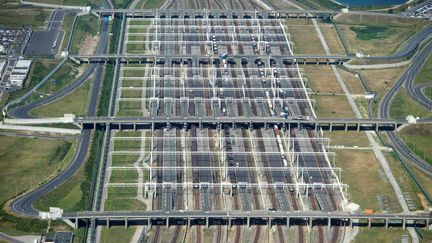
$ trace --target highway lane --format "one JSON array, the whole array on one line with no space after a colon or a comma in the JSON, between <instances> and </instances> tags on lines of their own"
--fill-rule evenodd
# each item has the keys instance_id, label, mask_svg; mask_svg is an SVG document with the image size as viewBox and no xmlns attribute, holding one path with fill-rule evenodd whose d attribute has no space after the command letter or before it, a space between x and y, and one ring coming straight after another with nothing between
<instances>
[{"instance_id":1,"label":"highway lane","mask_svg":"<svg viewBox=\"0 0 432 243\"><path fill-rule=\"evenodd\" d=\"M393 99L396 94L400 88L404 85L408 86L408 90L419 71L432 51L432 43L429 43L418 55L414 57L412 63L405 72L400 78L392 87L389 92L385 95L380 104L380 118L384 119L388 119L390 116L390 107ZM427 174L432 175L432 166L420 158L410 150L406 144L398 137L396 132L390 131L387 134L390 140L394 145L397 151L409 160L418 168ZM418 97L414 94L412 94L414 99Z\"/></svg>"},{"instance_id":2,"label":"highway lane","mask_svg":"<svg viewBox=\"0 0 432 243\"><path fill-rule=\"evenodd\" d=\"M78 143L77 150L70 164L61 172L51 180L44 184L40 187L16 199L11 205L11 209L18 214L33 217L37 217L40 212L32 207L33 202L49 192L60 186L73 176L83 163L86 157L88 149L91 143L91 131L83 131ZM87 114L94 116L96 113L97 101L104 69L104 64L98 64L91 67L89 67L90 70L96 70L95 78L88 107ZM93 73L87 70L85 76L84 74L70 85L58 93L52 95L50 101L51 101L64 95L76 88L90 76ZM101 37L97 49L98 52L105 53L108 45L109 27L109 22L103 22L101 29ZM43 102L39 101L28 105L21 109L17 109L19 112L13 113L19 117L29 117L28 112L32 109L37 107L46 102L48 98Z\"/></svg>"}]
</instances>

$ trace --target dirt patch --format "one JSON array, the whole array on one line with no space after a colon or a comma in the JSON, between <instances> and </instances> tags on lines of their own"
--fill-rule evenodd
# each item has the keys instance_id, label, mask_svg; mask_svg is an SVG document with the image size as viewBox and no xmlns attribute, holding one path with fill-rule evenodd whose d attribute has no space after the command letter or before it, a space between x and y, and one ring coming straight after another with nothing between
<instances>
[{"instance_id":1,"label":"dirt patch","mask_svg":"<svg viewBox=\"0 0 432 243\"><path fill-rule=\"evenodd\" d=\"M79 54L82 55L88 55L93 54L95 50L99 39L98 36L89 36L85 38L84 42L80 45L79 50Z\"/></svg>"},{"instance_id":2,"label":"dirt patch","mask_svg":"<svg viewBox=\"0 0 432 243\"><path fill-rule=\"evenodd\" d=\"M430 206L425 197L422 193L417 193L417 195L420 200L420 202L423 208L426 209L430 207Z\"/></svg>"}]
</instances>

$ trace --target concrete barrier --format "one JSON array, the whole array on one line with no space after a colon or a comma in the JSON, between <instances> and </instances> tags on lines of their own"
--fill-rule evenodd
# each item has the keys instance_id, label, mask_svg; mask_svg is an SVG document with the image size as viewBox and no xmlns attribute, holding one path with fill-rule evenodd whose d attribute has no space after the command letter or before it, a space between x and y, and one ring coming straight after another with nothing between
<instances>
[{"instance_id":1,"label":"concrete barrier","mask_svg":"<svg viewBox=\"0 0 432 243\"><path fill-rule=\"evenodd\" d=\"M20 2L21 4L32 5L32 6L48 8L62 9L79 10L85 12L90 12L91 8L90 6L81 6L65 5L51 4L34 2L21 0Z\"/></svg>"},{"instance_id":2,"label":"concrete barrier","mask_svg":"<svg viewBox=\"0 0 432 243\"><path fill-rule=\"evenodd\" d=\"M355 70L370 69L378 69L395 68L409 65L411 63L411 59L406 61L395 63L378 64L362 65L352 65L348 63L343 63L343 66L349 69Z\"/></svg>"},{"instance_id":3,"label":"concrete barrier","mask_svg":"<svg viewBox=\"0 0 432 243\"><path fill-rule=\"evenodd\" d=\"M77 135L81 133L81 130L75 129L56 128L50 127L27 126L11 125L0 123L0 129L11 130L27 131L44 132L57 133L64 134Z\"/></svg>"}]
</instances>

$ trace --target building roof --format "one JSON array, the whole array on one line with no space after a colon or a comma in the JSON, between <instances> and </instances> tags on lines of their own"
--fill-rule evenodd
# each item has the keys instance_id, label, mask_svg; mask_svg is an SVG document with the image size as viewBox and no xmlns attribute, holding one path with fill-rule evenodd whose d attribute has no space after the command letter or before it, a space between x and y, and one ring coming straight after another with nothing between
<instances>
[{"instance_id":1,"label":"building roof","mask_svg":"<svg viewBox=\"0 0 432 243\"><path fill-rule=\"evenodd\" d=\"M30 60L18 60L15 66L15 68L29 68L31 64L32 61Z\"/></svg>"}]
</instances>

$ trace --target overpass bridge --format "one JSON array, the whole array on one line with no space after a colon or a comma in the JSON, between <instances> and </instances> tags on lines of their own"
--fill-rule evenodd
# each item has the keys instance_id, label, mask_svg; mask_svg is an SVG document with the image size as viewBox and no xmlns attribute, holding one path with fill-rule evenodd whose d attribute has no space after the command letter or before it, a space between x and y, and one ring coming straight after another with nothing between
<instances>
[{"instance_id":1,"label":"overpass bridge","mask_svg":"<svg viewBox=\"0 0 432 243\"><path fill-rule=\"evenodd\" d=\"M249 127L247 128L264 127L269 128L270 126L277 125L283 128L295 128L316 129L320 128L324 130L335 131L339 130L350 131L358 131L373 130L377 131L388 130L394 130L403 125L413 123L404 120L382 119L344 118L324 118L310 119L307 117L290 117L286 119L279 117L194 117L190 116L186 117L178 117L81 117L73 118L69 117L21 119L5 119L4 124L23 125L60 124L74 124L78 125L84 129L96 129L109 126L112 129L131 129L135 130L152 128L152 126L159 127L178 127L187 128L191 125L197 125L200 127L207 127L220 128L225 125L232 126ZM430 118L425 120L418 120L414 123L421 124L428 124L432 123Z\"/></svg>"},{"instance_id":2,"label":"overpass bridge","mask_svg":"<svg viewBox=\"0 0 432 243\"><path fill-rule=\"evenodd\" d=\"M281 10L277 11L271 10L262 10L258 11L250 10L218 10L210 9L212 10L185 9L181 10L167 9L100 9L91 11L94 13L103 16L112 16L116 14L124 14L130 18L188 18L200 19L201 18L207 18L211 19L215 18L228 19L226 18L239 19L249 19L253 18L264 19L279 19L302 18L331 18L336 15L343 13L342 10ZM400 14L392 14L380 12L366 11L349 11L349 14L358 15L363 15L387 17L408 18L410 17Z\"/></svg>"},{"instance_id":3,"label":"overpass bridge","mask_svg":"<svg viewBox=\"0 0 432 243\"><path fill-rule=\"evenodd\" d=\"M180 63L187 63L189 59L198 60L203 63L215 63L220 62L219 56L201 55L175 55L175 57L168 53L169 54L101 54L79 55L69 55L69 59L79 64L86 63L113 63L117 62L129 64L134 64L153 63L164 64L167 58L173 62ZM339 55L271 55L270 58L283 60L284 63L289 64L296 64L294 63L303 64L336 64L340 65L354 58L353 56ZM270 57L267 55L238 54L240 55L230 55L227 61L233 63L235 58L244 60L251 59L255 60L259 59L266 60Z\"/></svg>"},{"instance_id":4,"label":"overpass bridge","mask_svg":"<svg viewBox=\"0 0 432 243\"><path fill-rule=\"evenodd\" d=\"M75 228L82 227L85 220L92 220L97 224L109 227L113 225L123 225L127 227L130 225L165 225L168 227L171 225L205 225L209 227L212 225L267 225L270 227L276 224L283 224L288 226L295 225L300 225L319 226L326 225L329 227L337 225L348 225L351 227L401 227L405 229L407 227L429 227L432 218L430 213L376 214L368 214L354 213L338 211L329 213L320 211L268 211L264 210L244 211L224 211L219 211L95 211L63 213L60 218L74 225Z\"/></svg>"},{"instance_id":5,"label":"overpass bridge","mask_svg":"<svg viewBox=\"0 0 432 243\"><path fill-rule=\"evenodd\" d=\"M407 121L386 119L365 119L349 118L331 119L325 118L311 119L299 117L286 119L278 117L165 117L167 118L159 117L77 117L74 122L86 129L94 129L100 126L109 126L113 129L138 129L149 128L153 125L157 127L160 126L173 126L186 128L193 124L203 127L202 126L219 128L224 125L234 126L239 126L252 128L259 127L269 127L273 125L278 125L284 128L292 127L291 128L300 127L310 129L336 130L352 131L375 130L394 130L405 124L409 124ZM430 123L430 121L425 121L425 123Z\"/></svg>"},{"instance_id":6,"label":"overpass bridge","mask_svg":"<svg viewBox=\"0 0 432 243\"><path fill-rule=\"evenodd\" d=\"M18 119L5 119L3 124L16 125L30 125L53 124L75 124L85 129L95 129L108 126L112 129L131 129L135 130L152 128L150 126L162 127L169 126L173 126L186 128L193 124L201 127L205 126L208 127L221 128L222 125L247 127L251 128L258 127L269 127L273 125L277 125L285 128L289 127L294 128L316 129L320 128L324 130L335 131L339 130L350 131L358 131L373 130L377 131L386 130L394 130L403 125L414 124L428 124L432 123L432 119L418 120L414 123L403 120L386 119L344 118L324 118L310 119L307 117L290 117L286 119L279 117L194 117L190 116L186 117L181 117L178 116L174 117L76 117L65 117Z\"/></svg>"}]
</instances>

